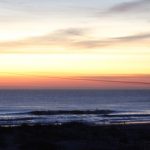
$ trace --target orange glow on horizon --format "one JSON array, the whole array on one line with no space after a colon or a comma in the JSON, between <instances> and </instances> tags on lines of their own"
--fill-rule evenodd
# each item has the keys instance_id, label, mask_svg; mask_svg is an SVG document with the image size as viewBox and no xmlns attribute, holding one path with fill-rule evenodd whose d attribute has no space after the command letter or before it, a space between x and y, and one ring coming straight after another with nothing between
<instances>
[{"instance_id":1,"label":"orange glow on horizon","mask_svg":"<svg viewBox=\"0 0 150 150\"><path fill-rule=\"evenodd\" d=\"M138 55L133 57L124 55L108 55L84 54L48 54L50 55L42 54L0 54L0 88L52 88L56 89L71 88L77 88L81 89L86 88L149 88L150 86L149 84L145 84L141 83L142 84L133 83L138 81L145 82L150 82L150 70L148 70L149 66L145 65L146 63L150 63L149 57L143 56ZM113 82L115 80L123 81L123 83ZM95 79L101 80L96 82ZM125 82L132 82L130 83L124 83ZM90 77L90 80L86 79Z\"/></svg>"},{"instance_id":2,"label":"orange glow on horizon","mask_svg":"<svg viewBox=\"0 0 150 150\"><path fill-rule=\"evenodd\" d=\"M0 88L3 89L109 89L126 88L128 89L132 88L141 89L141 88L148 89L150 88L150 75L148 76L141 75L137 76L126 75L118 76L95 76L89 77L91 76L82 77L84 76L70 77L66 76L62 77L57 76L40 76L36 75L38 76L0 76L1 79L0 84Z\"/></svg>"}]
</instances>

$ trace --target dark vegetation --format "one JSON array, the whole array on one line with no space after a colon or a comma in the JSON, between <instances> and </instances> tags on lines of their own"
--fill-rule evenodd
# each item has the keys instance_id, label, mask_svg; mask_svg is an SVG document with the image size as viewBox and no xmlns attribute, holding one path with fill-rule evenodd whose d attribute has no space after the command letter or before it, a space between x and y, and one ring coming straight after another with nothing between
<instances>
[{"instance_id":1,"label":"dark vegetation","mask_svg":"<svg viewBox=\"0 0 150 150\"><path fill-rule=\"evenodd\" d=\"M58 125L40 126L42 125L31 126L23 125L19 127L6 128L2 127L0 129L0 150L150 150L150 124L128 125L122 125L100 126L96 126L88 125L80 123L68 123L63 125Z\"/></svg>"}]
</instances>

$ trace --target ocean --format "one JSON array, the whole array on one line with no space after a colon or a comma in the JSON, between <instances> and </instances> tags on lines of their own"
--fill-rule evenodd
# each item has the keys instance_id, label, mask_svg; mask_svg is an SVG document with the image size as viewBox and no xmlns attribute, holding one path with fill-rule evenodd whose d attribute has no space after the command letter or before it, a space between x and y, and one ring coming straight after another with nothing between
<instances>
[{"instance_id":1,"label":"ocean","mask_svg":"<svg viewBox=\"0 0 150 150\"><path fill-rule=\"evenodd\" d=\"M130 123L139 123L150 122L150 90L0 90L0 126L18 126L24 124L32 125L39 124L55 124L59 125L68 122L82 122L92 124L107 124Z\"/></svg>"}]
</instances>

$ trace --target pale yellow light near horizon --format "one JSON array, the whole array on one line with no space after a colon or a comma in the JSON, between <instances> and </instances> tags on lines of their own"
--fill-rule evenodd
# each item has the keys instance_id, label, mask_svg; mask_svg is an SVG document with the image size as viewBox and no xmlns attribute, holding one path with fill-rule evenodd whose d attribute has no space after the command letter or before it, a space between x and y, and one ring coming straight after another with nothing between
<instances>
[{"instance_id":1,"label":"pale yellow light near horizon","mask_svg":"<svg viewBox=\"0 0 150 150\"><path fill-rule=\"evenodd\" d=\"M128 74L150 74L150 68L149 70L150 63L149 56L141 55L134 56L128 55L114 54L116 55L107 54L103 54L99 55L95 54L0 54L0 76L13 75L17 74L18 73L23 73L23 75L31 75L29 74L56 76L67 76L92 75L97 75Z\"/></svg>"}]
</instances>

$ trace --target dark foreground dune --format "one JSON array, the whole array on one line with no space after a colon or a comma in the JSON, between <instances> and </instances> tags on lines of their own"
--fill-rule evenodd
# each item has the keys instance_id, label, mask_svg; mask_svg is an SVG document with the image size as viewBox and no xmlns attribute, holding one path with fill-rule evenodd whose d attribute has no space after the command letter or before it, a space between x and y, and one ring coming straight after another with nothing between
<instances>
[{"instance_id":1,"label":"dark foreground dune","mask_svg":"<svg viewBox=\"0 0 150 150\"><path fill-rule=\"evenodd\" d=\"M24 125L20 127L16 127L8 128L0 127L0 150L150 150L150 125L148 124L125 125L98 126L92 126L79 123L70 123L59 126L61 125L55 126L56 125L42 126L38 125L34 126L28 126Z\"/></svg>"}]
</instances>

